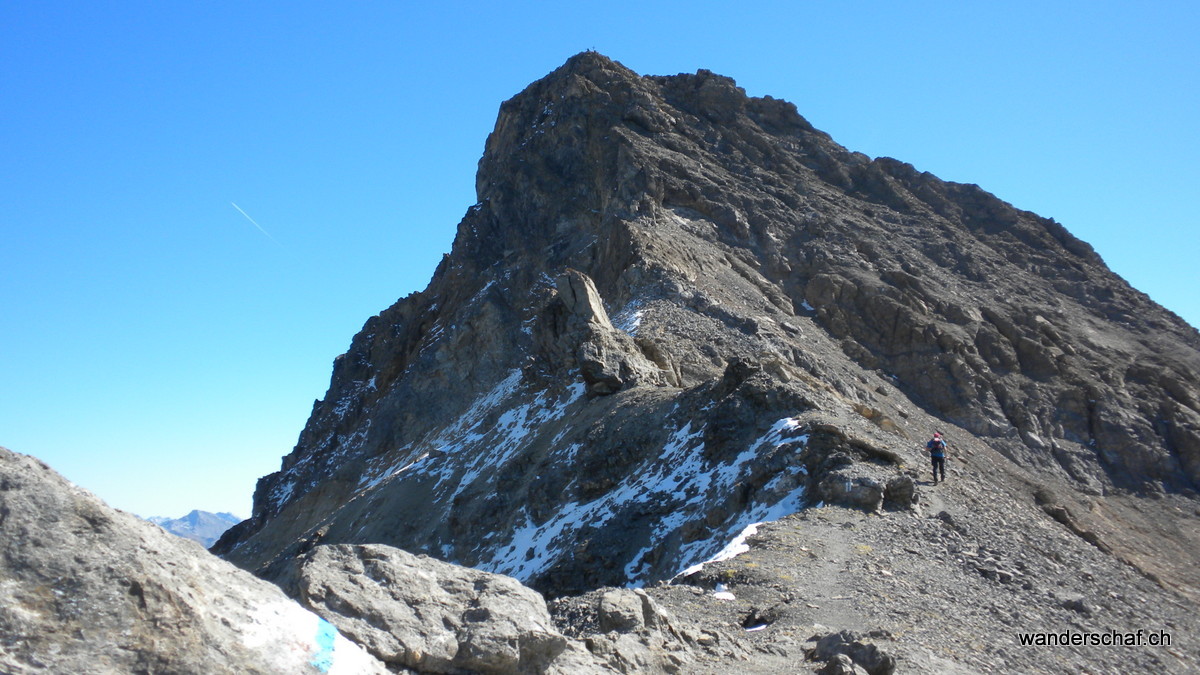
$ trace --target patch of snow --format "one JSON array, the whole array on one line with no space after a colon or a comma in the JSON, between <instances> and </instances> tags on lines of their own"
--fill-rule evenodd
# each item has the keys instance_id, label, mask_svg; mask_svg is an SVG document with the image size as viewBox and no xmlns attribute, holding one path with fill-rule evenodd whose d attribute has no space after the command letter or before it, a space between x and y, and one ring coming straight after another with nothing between
<instances>
[{"instance_id":1,"label":"patch of snow","mask_svg":"<svg viewBox=\"0 0 1200 675\"><path fill-rule=\"evenodd\" d=\"M484 287L480 288L467 302L468 306L478 302L491 287L496 285L496 280L490 279L485 283Z\"/></svg>"},{"instance_id":2,"label":"patch of snow","mask_svg":"<svg viewBox=\"0 0 1200 675\"><path fill-rule=\"evenodd\" d=\"M750 550L749 545L745 543L747 538L756 534L762 522L756 522L746 527L727 545L713 557L689 567L683 571L677 576L688 576L702 570L705 565L720 562L731 559Z\"/></svg>"},{"instance_id":3,"label":"patch of snow","mask_svg":"<svg viewBox=\"0 0 1200 675\"><path fill-rule=\"evenodd\" d=\"M632 335L635 335L642 321L644 315L644 311L636 311L626 320L616 326L623 331Z\"/></svg>"},{"instance_id":4,"label":"patch of snow","mask_svg":"<svg viewBox=\"0 0 1200 675\"><path fill-rule=\"evenodd\" d=\"M744 544L745 538L754 532L747 532L753 526L778 519L799 511L803 507L805 492L803 485L797 485L773 503L759 503L743 512L727 526L709 538L687 543L680 547L680 559L699 559L709 562L722 553L737 551ZM739 466L753 459L764 446L796 441L807 443L808 435L792 435L801 424L794 418L785 418L778 421L733 462L732 466ZM769 481L759 493L766 494L777 492L784 476L780 475ZM704 563L684 565L675 578L697 571ZM732 487L733 481L728 476L721 482ZM729 537L731 532L739 532L737 536Z\"/></svg>"},{"instance_id":5,"label":"patch of snow","mask_svg":"<svg viewBox=\"0 0 1200 675\"><path fill-rule=\"evenodd\" d=\"M526 440L544 425L564 417L567 407L583 395L583 386L572 386L562 399L550 404L548 392L540 392L532 402L506 410L487 430L482 430L480 423L467 430L461 441L447 445L443 450L449 454L462 452L468 444L481 451L474 454L463 474L459 476L444 474L440 483L452 478L457 484L457 490L448 498L452 499L473 483L481 473L491 468L505 464L510 457L526 444Z\"/></svg>"},{"instance_id":6,"label":"patch of snow","mask_svg":"<svg viewBox=\"0 0 1200 675\"><path fill-rule=\"evenodd\" d=\"M807 311L816 311L814 307L805 300L803 300L801 304L802 308Z\"/></svg>"},{"instance_id":7,"label":"patch of snow","mask_svg":"<svg viewBox=\"0 0 1200 675\"><path fill-rule=\"evenodd\" d=\"M333 410L333 414L340 420L344 418L354 404L362 400L363 394L368 391L372 391L376 390L376 376L372 375L369 381L354 381L349 384L346 391L338 400Z\"/></svg>"},{"instance_id":8,"label":"patch of snow","mask_svg":"<svg viewBox=\"0 0 1200 675\"><path fill-rule=\"evenodd\" d=\"M288 501L294 492L295 486L295 480L288 482L279 484L273 489L268 498L273 507L272 511L278 511L285 502Z\"/></svg>"},{"instance_id":9,"label":"patch of snow","mask_svg":"<svg viewBox=\"0 0 1200 675\"><path fill-rule=\"evenodd\" d=\"M513 369L487 392L478 397L467 410L433 439L419 444L420 451L427 454L430 449L449 451L457 449L454 439L458 439L458 447L468 441L482 439L482 434L470 432L479 427L487 414L515 392L521 380L521 370ZM411 468L426 457L418 457L414 460L411 454L414 449L406 446L388 455L403 457L397 462L383 465L364 473L359 482L359 489L364 490L376 487L391 477Z\"/></svg>"},{"instance_id":10,"label":"patch of snow","mask_svg":"<svg viewBox=\"0 0 1200 675\"><path fill-rule=\"evenodd\" d=\"M661 453L649 460L655 468L634 472L612 490L590 502L566 504L542 524L535 523L526 515L524 522L511 533L509 544L480 565L480 569L507 574L526 582L568 552L574 544L574 533L584 527L601 527L634 505L675 502L669 512L659 518L652 528L651 541L661 541L687 523L701 517L704 506L716 495L728 492L744 476L749 465L767 445L793 440L807 441L807 436L794 437L793 432L800 424L791 417L780 421L729 463L709 467L703 457L703 428L694 430L690 421L670 435ZM803 487L797 487L773 504L761 504L749 510L730 527L744 530L751 523L779 518L799 510L803 502ZM625 567L627 577L635 587L651 566L645 559L652 549L647 548L638 552ZM681 550L683 558L711 557L711 550L719 536L718 532L712 538L686 544ZM774 479L767 488L779 482Z\"/></svg>"},{"instance_id":11,"label":"patch of snow","mask_svg":"<svg viewBox=\"0 0 1200 675\"><path fill-rule=\"evenodd\" d=\"M574 443L560 450L559 453L562 461L566 463L573 463L579 451L582 447L582 443ZM555 445L555 441L560 440L557 436L551 445ZM566 431L560 433L560 435Z\"/></svg>"},{"instance_id":12,"label":"patch of snow","mask_svg":"<svg viewBox=\"0 0 1200 675\"><path fill-rule=\"evenodd\" d=\"M247 648L269 654L277 672L304 672L307 664L328 675L350 675L367 672L379 672L378 664L360 647L342 636L330 623L290 601L276 601L257 606L249 616L248 621L237 628L243 645Z\"/></svg>"},{"instance_id":13,"label":"patch of snow","mask_svg":"<svg viewBox=\"0 0 1200 675\"><path fill-rule=\"evenodd\" d=\"M612 322L615 327L631 335L635 335L641 323L645 313L643 300L636 298L629 302L612 318Z\"/></svg>"},{"instance_id":14,"label":"patch of snow","mask_svg":"<svg viewBox=\"0 0 1200 675\"><path fill-rule=\"evenodd\" d=\"M381 473L373 478L369 478L365 473L362 480L366 481L364 485L360 483L360 491L368 491L387 481L389 481L406 472L430 457L430 452L425 452L407 464L389 471Z\"/></svg>"}]
</instances>

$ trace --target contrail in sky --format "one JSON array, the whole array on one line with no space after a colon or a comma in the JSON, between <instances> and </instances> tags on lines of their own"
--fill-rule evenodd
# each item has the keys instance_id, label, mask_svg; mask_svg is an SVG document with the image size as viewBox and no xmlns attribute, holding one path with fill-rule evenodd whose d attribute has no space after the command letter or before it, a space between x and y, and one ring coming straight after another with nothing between
<instances>
[{"instance_id":1,"label":"contrail in sky","mask_svg":"<svg viewBox=\"0 0 1200 675\"><path fill-rule=\"evenodd\" d=\"M282 245L278 241L263 228L241 208L235 203L231 201L231 205L240 213L260 231L278 245Z\"/></svg>"}]
</instances>

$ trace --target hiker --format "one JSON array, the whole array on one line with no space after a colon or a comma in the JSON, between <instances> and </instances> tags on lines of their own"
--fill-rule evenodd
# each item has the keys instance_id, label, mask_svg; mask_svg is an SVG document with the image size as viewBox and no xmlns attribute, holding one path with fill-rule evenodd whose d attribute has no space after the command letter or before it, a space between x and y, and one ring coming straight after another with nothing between
<instances>
[{"instance_id":1,"label":"hiker","mask_svg":"<svg viewBox=\"0 0 1200 675\"><path fill-rule=\"evenodd\" d=\"M940 432L935 432L932 439L928 442L926 447L929 452L932 463L933 473L933 482L937 484L939 469L941 474L941 481L945 482L945 454L946 444L941 436Z\"/></svg>"}]
</instances>

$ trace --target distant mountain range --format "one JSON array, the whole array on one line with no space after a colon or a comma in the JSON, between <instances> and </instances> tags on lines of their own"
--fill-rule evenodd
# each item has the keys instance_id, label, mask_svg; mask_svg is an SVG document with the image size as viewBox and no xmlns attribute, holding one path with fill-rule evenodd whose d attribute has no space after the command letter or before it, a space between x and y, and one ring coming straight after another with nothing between
<instances>
[{"instance_id":1,"label":"distant mountain range","mask_svg":"<svg viewBox=\"0 0 1200 675\"><path fill-rule=\"evenodd\" d=\"M148 517L147 520L158 525L167 531L178 536L198 542L208 548L227 530L242 519L228 512L214 513L198 510L194 510L180 518L172 518L157 516Z\"/></svg>"}]
</instances>

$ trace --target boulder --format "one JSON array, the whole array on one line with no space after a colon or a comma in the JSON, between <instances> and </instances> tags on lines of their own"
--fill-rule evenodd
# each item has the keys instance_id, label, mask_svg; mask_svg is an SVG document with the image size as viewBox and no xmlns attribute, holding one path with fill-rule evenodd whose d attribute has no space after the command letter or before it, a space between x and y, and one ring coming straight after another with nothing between
<instances>
[{"instance_id":1,"label":"boulder","mask_svg":"<svg viewBox=\"0 0 1200 675\"><path fill-rule=\"evenodd\" d=\"M663 631L672 635L676 633L670 617L643 589L612 589L603 592L598 603L598 620L601 633L614 632L625 633L649 631Z\"/></svg>"},{"instance_id":2,"label":"boulder","mask_svg":"<svg viewBox=\"0 0 1200 675\"><path fill-rule=\"evenodd\" d=\"M871 512L878 511L884 500L884 484L868 470L858 464L828 473L818 484L817 491L820 499L830 504L838 504Z\"/></svg>"},{"instance_id":3,"label":"boulder","mask_svg":"<svg viewBox=\"0 0 1200 675\"><path fill-rule=\"evenodd\" d=\"M839 653L830 658L826 665L816 672L820 675L866 675L866 671L857 665L848 656Z\"/></svg>"},{"instance_id":4,"label":"boulder","mask_svg":"<svg viewBox=\"0 0 1200 675\"><path fill-rule=\"evenodd\" d=\"M918 500L915 481L910 476L897 476L887 482L884 491L884 503L891 507L902 509L911 508Z\"/></svg>"},{"instance_id":5,"label":"boulder","mask_svg":"<svg viewBox=\"0 0 1200 675\"><path fill-rule=\"evenodd\" d=\"M819 660L833 660L839 655L846 656L855 664L871 675L892 675L896 669L896 659L878 648L875 644L862 641L861 636L851 631L841 631L823 636L818 640L814 655ZM844 660L839 659L837 663L844 664ZM836 668L833 672L839 672Z\"/></svg>"},{"instance_id":6,"label":"boulder","mask_svg":"<svg viewBox=\"0 0 1200 675\"><path fill-rule=\"evenodd\" d=\"M559 296L571 316L577 317L585 323L592 324L601 329L611 329L612 325L603 304L594 282L589 276L575 269L567 269L555 282Z\"/></svg>"},{"instance_id":7,"label":"boulder","mask_svg":"<svg viewBox=\"0 0 1200 675\"><path fill-rule=\"evenodd\" d=\"M558 598L550 605L557 624L581 644L585 645L593 667L607 673L669 673L690 672L689 666L696 663L705 645L730 642L727 636L678 629L674 618L644 590L605 588L580 596ZM560 659L555 666L565 663ZM558 672L573 672L565 669Z\"/></svg>"},{"instance_id":8,"label":"boulder","mask_svg":"<svg viewBox=\"0 0 1200 675\"><path fill-rule=\"evenodd\" d=\"M299 600L386 663L432 673L509 673L540 672L567 649L568 640L555 629L542 596L511 578L446 563L384 545L320 545L303 556L287 585L294 588Z\"/></svg>"},{"instance_id":9,"label":"boulder","mask_svg":"<svg viewBox=\"0 0 1200 675\"><path fill-rule=\"evenodd\" d=\"M131 514L112 509L90 493L72 485L39 460L0 448L0 672L107 673L343 673L348 674L387 673L383 665L341 635L327 622L291 601L276 587L213 556L196 543L175 536Z\"/></svg>"}]
</instances>

